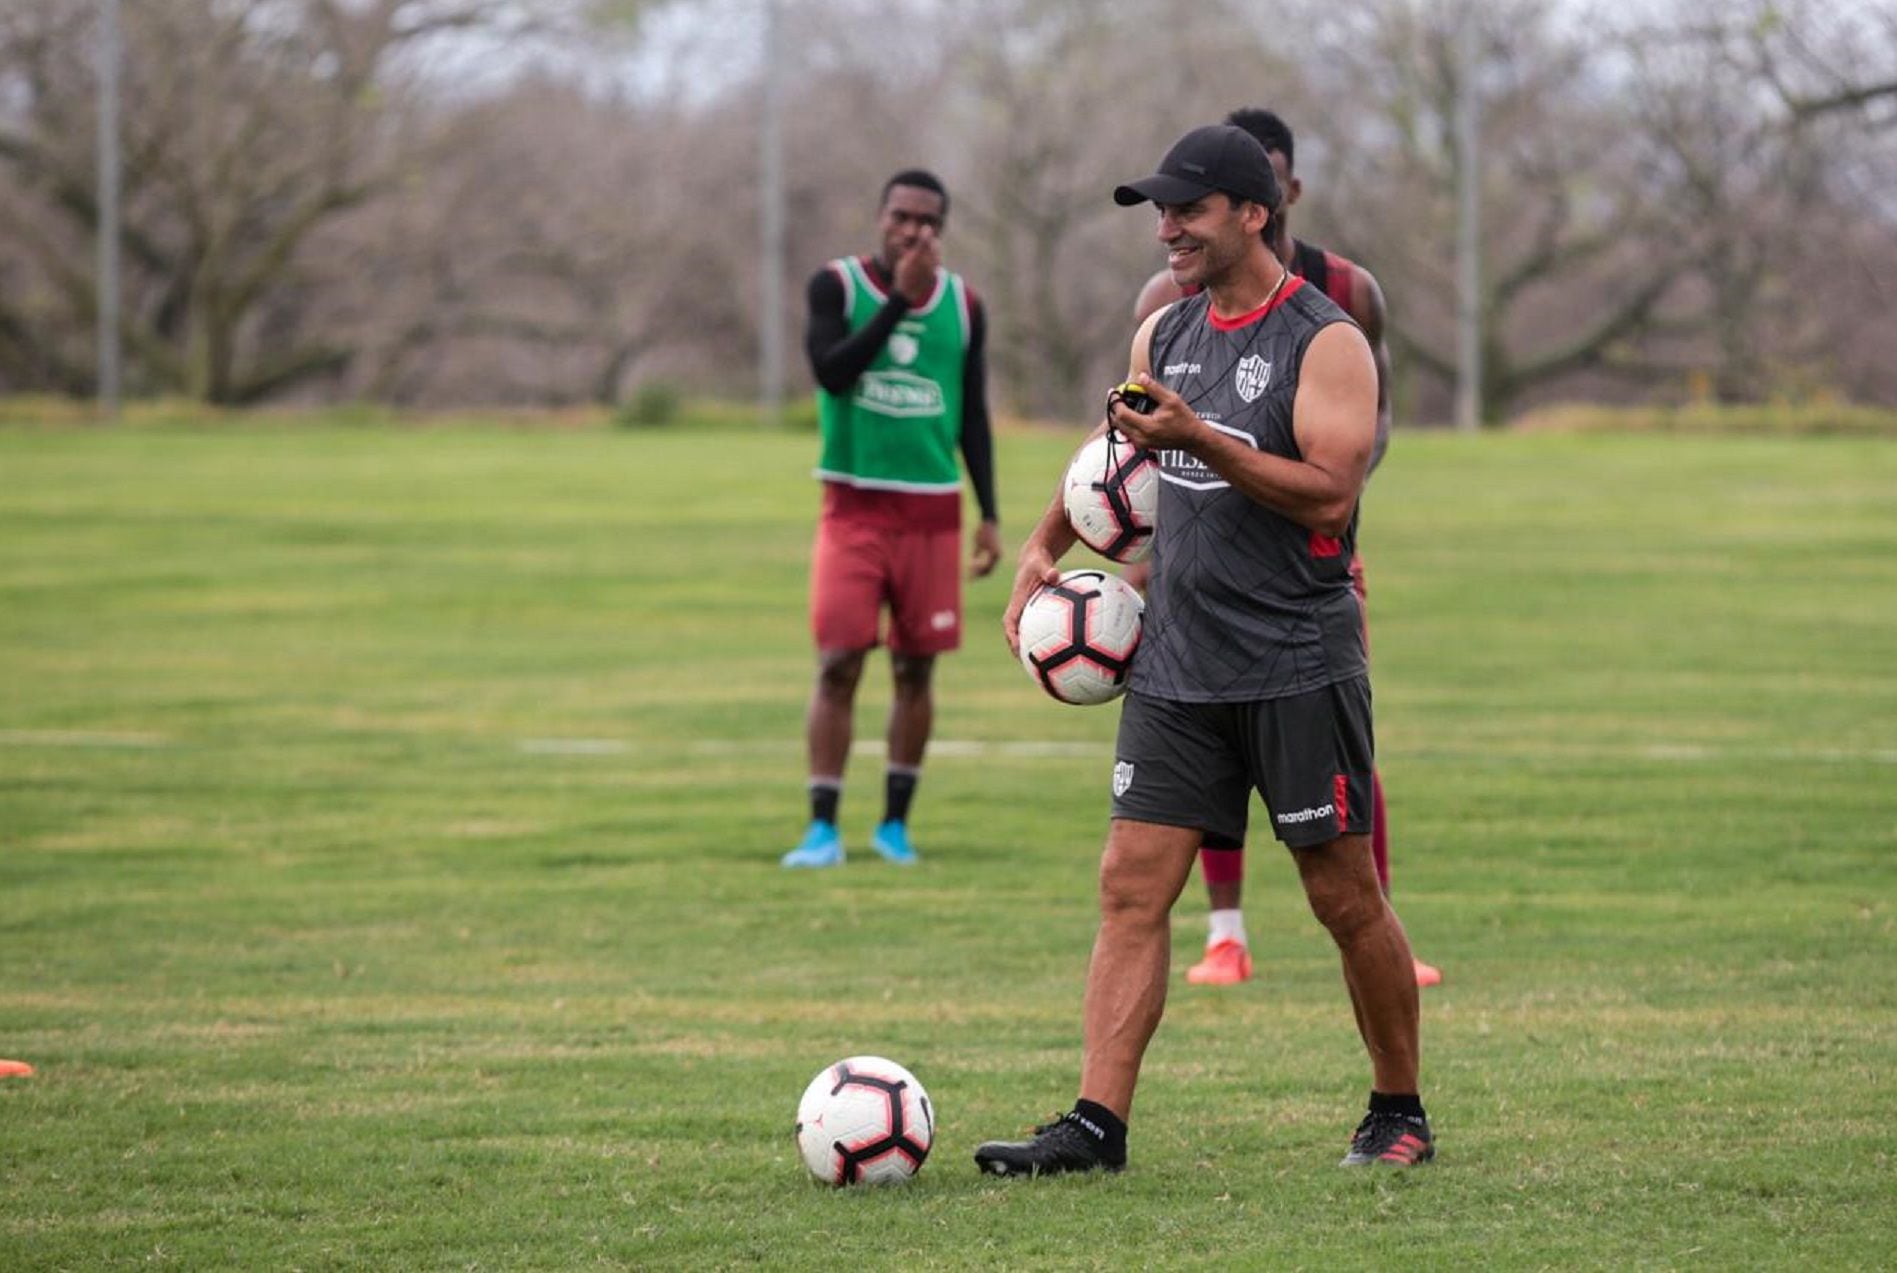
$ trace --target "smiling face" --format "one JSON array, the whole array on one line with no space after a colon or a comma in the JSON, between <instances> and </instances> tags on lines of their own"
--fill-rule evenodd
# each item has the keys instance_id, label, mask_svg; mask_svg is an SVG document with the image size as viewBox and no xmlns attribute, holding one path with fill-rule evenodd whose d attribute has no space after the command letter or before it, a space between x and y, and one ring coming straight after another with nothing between
<instances>
[{"instance_id":1,"label":"smiling face","mask_svg":"<svg viewBox=\"0 0 1897 1273\"><path fill-rule=\"evenodd\" d=\"M883 263L890 267L925 235L940 236L945 218L943 195L918 186L896 185L890 187L879 215L878 225L882 238Z\"/></svg>"},{"instance_id":2,"label":"smiling face","mask_svg":"<svg viewBox=\"0 0 1897 1273\"><path fill-rule=\"evenodd\" d=\"M1222 193L1213 193L1187 204L1158 204L1157 238L1168 248L1167 267L1175 284L1183 288L1210 288L1230 276L1257 244L1269 214L1262 205L1248 201L1236 201Z\"/></svg>"}]
</instances>

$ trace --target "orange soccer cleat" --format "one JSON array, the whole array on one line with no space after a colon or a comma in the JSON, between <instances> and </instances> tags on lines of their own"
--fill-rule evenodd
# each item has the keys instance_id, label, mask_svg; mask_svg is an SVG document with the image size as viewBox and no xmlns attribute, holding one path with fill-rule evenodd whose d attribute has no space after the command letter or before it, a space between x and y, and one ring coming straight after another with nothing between
<instances>
[{"instance_id":1,"label":"orange soccer cleat","mask_svg":"<svg viewBox=\"0 0 1897 1273\"><path fill-rule=\"evenodd\" d=\"M1414 971L1417 987L1422 988L1434 986L1442 983L1443 975L1439 969L1413 957Z\"/></svg>"},{"instance_id":2,"label":"orange soccer cleat","mask_svg":"<svg viewBox=\"0 0 1897 1273\"><path fill-rule=\"evenodd\" d=\"M1186 977L1189 983L1197 985L1232 985L1250 979L1252 975L1252 960L1247 947L1241 942L1226 938L1209 946L1202 961L1187 970Z\"/></svg>"}]
</instances>

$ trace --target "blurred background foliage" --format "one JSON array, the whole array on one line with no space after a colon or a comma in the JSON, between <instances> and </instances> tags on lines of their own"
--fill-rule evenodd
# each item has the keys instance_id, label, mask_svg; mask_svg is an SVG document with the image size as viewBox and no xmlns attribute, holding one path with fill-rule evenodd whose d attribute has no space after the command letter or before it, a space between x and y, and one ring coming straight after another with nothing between
<instances>
[{"instance_id":1,"label":"blurred background foliage","mask_svg":"<svg viewBox=\"0 0 1897 1273\"><path fill-rule=\"evenodd\" d=\"M1449 416L1454 363L1455 99L1462 86L1452 5L1418 0L1244 5L1228 0L792 0L767 49L761 0L141 0L123 7L124 343L128 395L227 406L348 402L397 407L598 407L635 428L663 425L685 397L747 398L757 391L759 330L771 323L800 341L804 279L828 257L875 248L875 198L887 174L913 164L938 170L954 196L946 253L989 304L994 394L1011 413L1079 421L1124 365L1133 292L1161 260L1148 215L1112 206L1111 185L1147 171L1178 133L1243 104L1275 108L1298 132L1295 232L1367 264L1388 296L1399 422L1436 423ZM1501 0L1480 6L1483 401L1497 421L1570 401L1672 408L1696 403L1897 405L1897 6L1748 0L1711 14L1687 0L1596 6ZM98 13L78 0L12 0L0 9L0 393L84 398L96 390ZM758 141L766 64L784 70L788 271L782 313L762 312ZM793 356L793 394L810 384Z\"/></svg>"}]
</instances>

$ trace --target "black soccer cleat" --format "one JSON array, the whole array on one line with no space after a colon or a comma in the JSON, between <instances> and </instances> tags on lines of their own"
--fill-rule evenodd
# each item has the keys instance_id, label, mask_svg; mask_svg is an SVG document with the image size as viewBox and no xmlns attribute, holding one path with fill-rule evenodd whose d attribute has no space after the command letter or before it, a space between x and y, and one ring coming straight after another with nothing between
<instances>
[{"instance_id":1,"label":"black soccer cleat","mask_svg":"<svg viewBox=\"0 0 1897 1273\"><path fill-rule=\"evenodd\" d=\"M1367 1113L1353 1135L1349 1152L1341 1161L1342 1166L1364 1166L1380 1164L1402 1167L1414 1166L1431 1160L1435 1152L1433 1137L1426 1118L1396 1113L1372 1111Z\"/></svg>"},{"instance_id":2,"label":"black soccer cleat","mask_svg":"<svg viewBox=\"0 0 1897 1273\"><path fill-rule=\"evenodd\" d=\"M1023 1141L989 1141L978 1146L974 1155L977 1166L983 1173L1001 1176L1037 1176L1102 1169L1118 1173L1125 1165L1125 1154L1109 1155L1098 1137L1080 1124L1076 1114L1070 1112L1049 1123L1036 1127L1034 1137Z\"/></svg>"}]
</instances>

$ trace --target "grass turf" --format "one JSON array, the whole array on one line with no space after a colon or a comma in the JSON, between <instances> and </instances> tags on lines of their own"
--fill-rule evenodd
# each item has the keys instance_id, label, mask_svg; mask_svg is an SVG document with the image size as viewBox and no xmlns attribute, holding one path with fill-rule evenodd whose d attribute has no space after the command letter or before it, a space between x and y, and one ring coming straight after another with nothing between
<instances>
[{"instance_id":1,"label":"grass turf","mask_svg":"<svg viewBox=\"0 0 1897 1273\"><path fill-rule=\"evenodd\" d=\"M0 1085L0 1267L471 1267L1125 1267L1882 1265L1897 1212L1886 1132L1897 1112L1897 456L1875 439L1601 435L1400 436L1366 503L1381 763L1392 806L1396 897L1418 950L1449 977L1425 995L1425 1091L1442 1146L1437 1164L1405 1176L1336 1170L1368 1080L1333 959L1276 847L1254 841L1246 900L1260 978L1234 991L1178 983L1203 934L1199 885L1180 904L1173 1000L1147 1063L1124 1177L999 1183L975 1175L969 1150L1068 1103L1077 1071L1079 1008L1115 711L1065 709L1036 695L997 637L1005 580L970 586L970 646L940 667L936 739L913 825L924 863L899 872L868 853L880 762L859 754L843 804L849 867L809 876L775 866L802 826L800 721L811 668L804 616L812 439L719 431L617 433L467 426L415 430L227 421L208 428L0 429L0 1051L40 1070ZM897 1191L828 1191L805 1180L789 1134L795 1099L819 1066L853 1052L883 1052L917 1071L941 1113L937 1151L918 1180ZM1071 438L1023 431L1001 440L1007 530L1018 537L1052 483ZM858 740L874 741L889 697L879 658L859 702Z\"/></svg>"}]
</instances>

